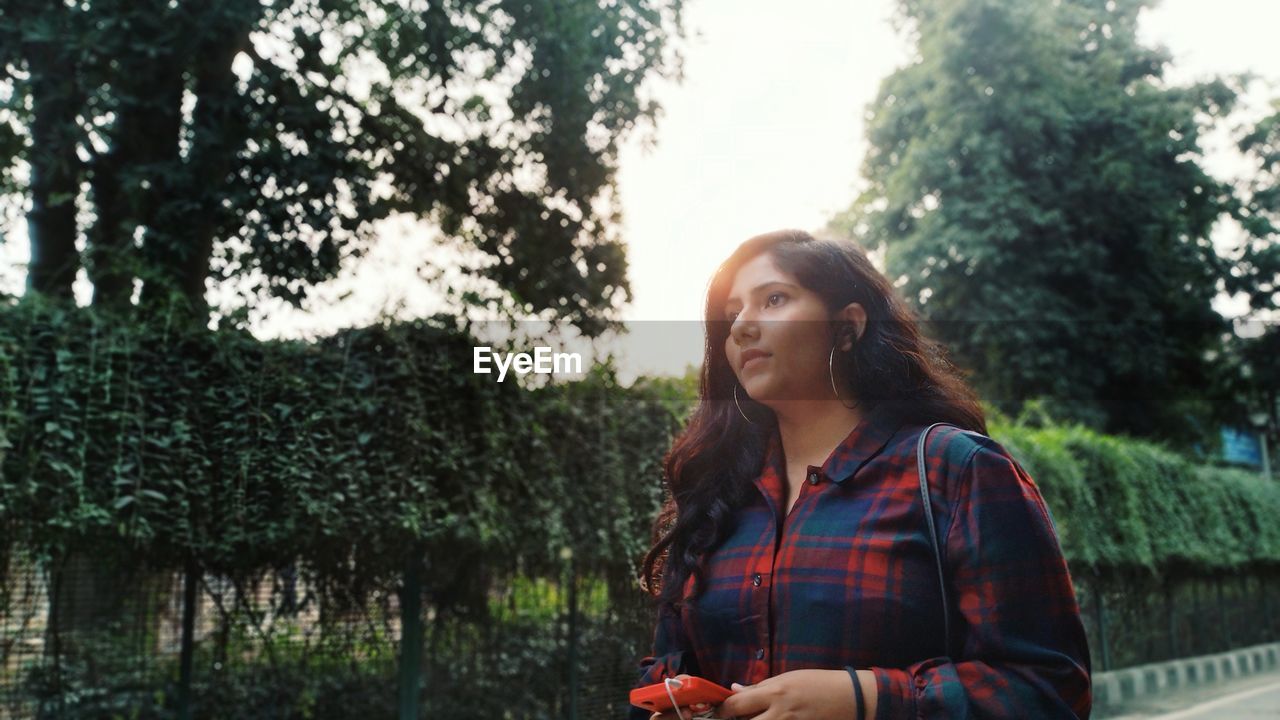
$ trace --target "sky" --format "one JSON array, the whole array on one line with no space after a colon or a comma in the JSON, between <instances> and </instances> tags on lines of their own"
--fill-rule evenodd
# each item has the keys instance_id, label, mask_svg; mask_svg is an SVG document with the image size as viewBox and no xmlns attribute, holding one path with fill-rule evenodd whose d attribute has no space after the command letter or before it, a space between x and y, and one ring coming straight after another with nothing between
<instances>
[{"instance_id":1,"label":"sky","mask_svg":"<svg viewBox=\"0 0 1280 720\"><path fill-rule=\"evenodd\" d=\"M677 341L670 334L673 321L685 324L699 320L706 284L716 266L743 240L760 232L789 227L817 230L855 198L865 146L863 115L882 79L908 59L910 47L889 25L893 0L792 0L782 6L774 0L692 0L685 6L690 37L685 45L684 82L653 82L648 89L665 108L647 148L642 135L629 138L620 152L618 178L634 300L622 315L635 326L645 352L625 351L637 371L676 372L701 358L697 331ZM403 219L387 224L381 240L364 261L318 291L314 312L299 312L282 305L268 308L253 327L258 337L304 337L371 322L386 310L400 305L407 314L428 314L439 308L436 296L418 277L419 264L432 261L432 229ZM1169 47L1175 59L1168 78L1181 82L1215 74L1251 71L1273 82L1273 93L1280 94L1280 51L1276 50L1274 29L1280 26L1280 3L1270 0L1168 0L1141 18L1142 39ZM25 229L18 227L0 251L0 270L26 262ZM1211 169L1230 173L1233 160L1225 153L1212 159ZM22 277L7 272L0 280L4 289L19 292Z\"/></svg>"},{"instance_id":2,"label":"sky","mask_svg":"<svg viewBox=\"0 0 1280 720\"><path fill-rule=\"evenodd\" d=\"M888 0L790 2L785 14L776 11L777 3L752 0L708 0L691 4L690 20L703 30L703 41L690 43L684 86L664 86L659 94L666 107L655 152L646 153L632 142L622 154L620 179L636 296L631 318L647 320L699 318L705 284L714 268L744 239L760 232L787 227L815 230L850 203L857 192L861 159L865 152L863 113L885 76L907 60L909 48L887 23L893 3ZM1143 40L1170 46L1176 60L1170 79L1190 80L1218 73L1251 70L1280 80L1280 55L1273 30L1280 25L1280 4L1269 0L1170 0L1142 19ZM767 38L788 38L784 48Z\"/></svg>"}]
</instances>

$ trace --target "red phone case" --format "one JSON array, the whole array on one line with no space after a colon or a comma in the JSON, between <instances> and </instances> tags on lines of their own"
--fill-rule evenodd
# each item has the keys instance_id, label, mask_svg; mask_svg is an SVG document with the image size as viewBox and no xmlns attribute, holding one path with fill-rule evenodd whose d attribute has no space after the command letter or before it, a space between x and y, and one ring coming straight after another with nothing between
<instances>
[{"instance_id":1,"label":"red phone case","mask_svg":"<svg viewBox=\"0 0 1280 720\"><path fill-rule=\"evenodd\" d=\"M702 678L692 677L683 681L681 687L670 689L680 707L687 707L698 703L719 704L732 695L732 691ZM665 711L673 709L664 682L650 685L630 691L630 704L653 711Z\"/></svg>"}]
</instances>

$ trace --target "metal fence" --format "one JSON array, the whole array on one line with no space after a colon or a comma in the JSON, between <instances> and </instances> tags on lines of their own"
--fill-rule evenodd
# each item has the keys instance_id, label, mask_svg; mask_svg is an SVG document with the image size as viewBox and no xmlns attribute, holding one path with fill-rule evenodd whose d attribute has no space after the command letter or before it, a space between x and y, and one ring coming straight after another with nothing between
<instances>
[{"instance_id":1,"label":"metal fence","mask_svg":"<svg viewBox=\"0 0 1280 720\"><path fill-rule=\"evenodd\" d=\"M1095 672L1226 651L1233 648L1280 640L1280 578L1273 573L1241 573L1233 575L1200 576L1190 575L1169 579L1140 575L1103 578L1085 575L1074 579L1088 638Z\"/></svg>"},{"instance_id":2,"label":"metal fence","mask_svg":"<svg viewBox=\"0 0 1280 720\"><path fill-rule=\"evenodd\" d=\"M554 580L521 578L486 593L488 607L460 607L417 592L420 607L403 606L398 592L373 592L356 604L324 602L305 577L288 565L251 579L106 569L89 557L72 558L55 567L16 556L0 599L0 718L393 718L623 718L637 658L647 650L652 630L649 605L632 587L589 576ZM1096 671L1280 640L1277 602L1280 580L1270 575L1249 574L1229 577L1188 577L1172 583L1149 577L1076 577ZM400 653L406 639L421 653Z\"/></svg>"},{"instance_id":3,"label":"metal fence","mask_svg":"<svg viewBox=\"0 0 1280 720\"><path fill-rule=\"evenodd\" d=\"M523 578L488 593L488 607L439 612L429 596L407 617L398 592L373 592L357 605L325 604L304 577L287 567L248 581L207 574L137 573L126 578L92 566L88 557L54 568L19 557L12 560L0 607L0 718L348 718L352 717L527 718L616 718L625 715L627 693L636 676L636 660L651 637L650 611L638 592L611 592L606 582L590 576L556 582ZM419 653L400 653L406 637L418 639Z\"/></svg>"}]
</instances>

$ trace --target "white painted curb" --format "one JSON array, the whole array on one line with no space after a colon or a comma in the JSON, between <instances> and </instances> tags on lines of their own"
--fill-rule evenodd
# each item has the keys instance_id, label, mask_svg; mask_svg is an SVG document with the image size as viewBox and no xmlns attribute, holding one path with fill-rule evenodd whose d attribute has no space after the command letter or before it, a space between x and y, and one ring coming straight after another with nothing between
<instances>
[{"instance_id":1,"label":"white painted curb","mask_svg":"<svg viewBox=\"0 0 1280 720\"><path fill-rule=\"evenodd\" d=\"M1121 703L1155 696L1172 689L1203 686L1269 671L1280 668L1280 643L1269 643L1242 648L1222 653L1137 666L1093 674L1093 711L1113 709Z\"/></svg>"}]
</instances>

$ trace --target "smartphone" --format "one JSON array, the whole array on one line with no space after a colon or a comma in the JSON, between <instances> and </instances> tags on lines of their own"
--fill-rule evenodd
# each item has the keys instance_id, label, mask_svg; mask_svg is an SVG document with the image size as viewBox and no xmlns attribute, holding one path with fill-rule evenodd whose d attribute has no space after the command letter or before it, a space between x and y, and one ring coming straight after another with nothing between
<instances>
[{"instance_id":1,"label":"smartphone","mask_svg":"<svg viewBox=\"0 0 1280 720\"><path fill-rule=\"evenodd\" d=\"M688 707L701 702L716 706L732 695L733 691L701 678L692 677L680 682L678 688L673 681L669 694L665 683L658 683L635 689L630 692L630 704L650 710L666 712L674 709L671 703L672 695L680 707Z\"/></svg>"}]
</instances>

